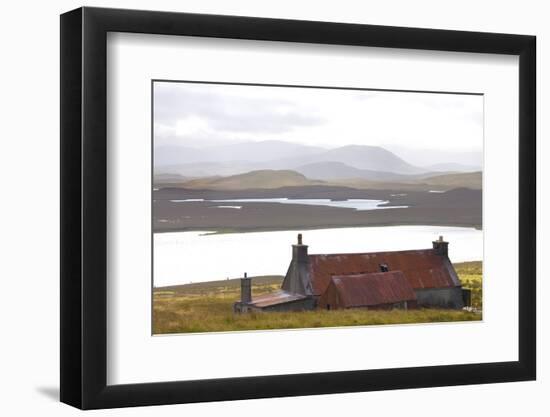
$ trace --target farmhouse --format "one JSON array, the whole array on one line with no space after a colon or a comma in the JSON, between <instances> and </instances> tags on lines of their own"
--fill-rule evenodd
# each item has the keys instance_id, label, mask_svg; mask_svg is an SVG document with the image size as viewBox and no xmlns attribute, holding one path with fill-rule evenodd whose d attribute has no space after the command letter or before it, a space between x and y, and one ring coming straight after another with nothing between
<instances>
[{"instance_id":1,"label":"farmhouse","mask_svg":"<svg viewBox=\"0 0 550 417\"><path fill-rule=\"evenodd\" d=\"M245 277L241 279L241 300L235 303L234 308L235 312L262 311L299 311L319 308L327 310L353 308L380 309L431 307L459 309L464 307L469 297L469 290L463 290L461 283L448 257L448 243L441 237L432 243L432 248L428 249L382 252L339 254L308 254L308 246L302 243L302 235L298 234L298 242L292 246L292 259L280 290L272 293L252 298L251 289L251 278Z\"/></svg>"}]
</instances>

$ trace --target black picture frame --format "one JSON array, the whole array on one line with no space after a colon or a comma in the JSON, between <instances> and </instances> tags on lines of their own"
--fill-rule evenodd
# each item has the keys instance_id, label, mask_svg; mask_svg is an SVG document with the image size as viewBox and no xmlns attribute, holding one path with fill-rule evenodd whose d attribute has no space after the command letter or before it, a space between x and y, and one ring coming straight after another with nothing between
<instances>
[{"instance_id":1,"label":"black picture frame","mask_svg":"<svg viewBox=\"0 0 550 417\"><path fill-rule=\"evenodd\" d=\"M536 135L535 127L536 88L536 38L531 36L289 20L83 7L61 15L61 288L61 375L61 401L81 409L90 409L320 394L535 380L536 376ZM506 362L264 376L107 386L107 272L107 181L106 40L108 32L121 32L312 43L515 55L519 56L519 319L519 361Z\"/></svg>"}]
</instances>

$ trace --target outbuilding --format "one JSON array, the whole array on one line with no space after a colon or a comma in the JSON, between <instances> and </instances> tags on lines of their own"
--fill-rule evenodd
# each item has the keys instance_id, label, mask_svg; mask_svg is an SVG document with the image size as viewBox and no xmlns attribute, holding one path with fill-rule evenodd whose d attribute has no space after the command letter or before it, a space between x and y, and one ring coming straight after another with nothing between
<instances>
[{"instance_id":1,"label":"outbuilding","mask_svg":"<svg viewBox=\"0 0 550 417\"><path fill-rule=\"evenodd\" d=\"M415 293L407 280L401 271L393 271L391 272L386 272L333 276L326 290L319 298L318 307L327 310L356 308L379 309L387 309L400 308L405 309L416 308L417 302Z\"/></svg>"}]
</instances>

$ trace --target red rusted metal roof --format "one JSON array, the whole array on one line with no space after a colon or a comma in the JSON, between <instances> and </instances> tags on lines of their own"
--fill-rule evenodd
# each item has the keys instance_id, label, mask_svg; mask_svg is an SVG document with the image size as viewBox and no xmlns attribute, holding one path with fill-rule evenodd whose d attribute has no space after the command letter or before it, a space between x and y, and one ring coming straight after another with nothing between
<instances>
[{"instance_id":1,"label":"red rusted metal roof","mask_svg":"<svg viewBox=\"0 0 550 417\"><path fill-rule=\"evenodd\" d=\"M339 307L350 307L373 306L398 303L399 302L416 300L415 292L401 271L393 271L391 272L384 272L353 275L333 276L329 285L330 292L333 285L338 293Z\"/></svg>"},{"instance_id":2,"label":"red rusted metal roof","mask_svg":"<svg viewBox=\"0 0 550 417\"><path fill-rule=\"evenodd\" d=\"M431 248L423 250L414 250L387 252L359 253L345 254L309 255L310 265L310 275L313 286L313 295L320 295L324 293L333 276L361 274L380 272L380 264L386 264L389 271L401 271L413 289L454 287L460 285L452 266L446 256L437 255Z\"/></svg>"},{"instance_id":3,"label":"red rusted metal roof","mask_svg":"<svg viewBox=\"0 0 550 417\"><path fill-rule=\"evenodd\" d=\"M250 305L257 307L266 307L274 305L281 304L304 299L308 297L298 294L292 294L282 290L277 291L269 294L265 294L260 296L254 297Z\"/></svg>"}]
</instances>

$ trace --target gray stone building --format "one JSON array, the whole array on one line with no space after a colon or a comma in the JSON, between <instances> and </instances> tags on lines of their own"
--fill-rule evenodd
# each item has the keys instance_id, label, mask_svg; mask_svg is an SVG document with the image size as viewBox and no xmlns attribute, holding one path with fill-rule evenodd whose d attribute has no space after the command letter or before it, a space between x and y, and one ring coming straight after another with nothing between
<instances>
[{"instance_id":1,"label":"gray stone building","mask_svg":"<svg viewBox=\"0 0 550 417\"><path fill-rule=\"evenodd\" d=\"M299 233L297 243L292 246L292 258L280 290L272 293L253 298L251 292L251 279L246 277L241 279L241 300L235 303L234 308L235 312L262 311L298 311L318 308L329 309L354 308L381 309L431 307L459 309L465 306L464 300L469 300L469 290L463 290L462 285L448 257L448 243L441 237L432 243L432 249L361 253L335 254L308 254L308 246L302 243L302 235Z\"/></svg>"}]
</instances>

